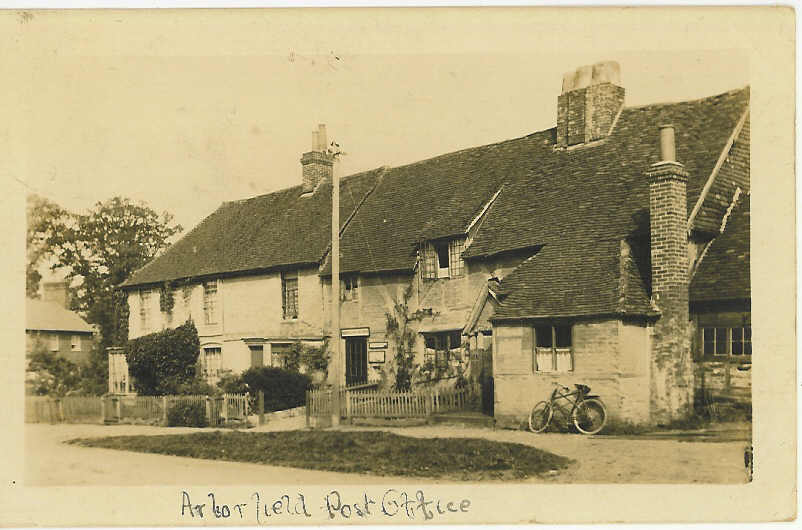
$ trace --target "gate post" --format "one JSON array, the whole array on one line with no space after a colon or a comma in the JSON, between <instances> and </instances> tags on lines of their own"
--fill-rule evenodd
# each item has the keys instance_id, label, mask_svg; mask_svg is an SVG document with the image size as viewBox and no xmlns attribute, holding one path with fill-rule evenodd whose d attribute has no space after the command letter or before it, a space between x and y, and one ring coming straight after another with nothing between
<instances>
[{"instance_id":1,"label":"gate post","mask_svg":"<svg viewBox=\"0 0 802 530\"><path fill-rule=\"evenodd\" d=\"M264 407L264 391L259 389L257 396L257 406L258 424L262 426L265 422Z\"/></svg>"},{"instance_id":2,"label":"gate post","mask_svg":"<svg viewBox=\"0 0 802 530\"><path fill-rule=\"evenodd\" d=\"M167 413L168 415L168 399L166 395L165 395L163 396L162 397L162 409L163 407L162 416L162 420L164 425L166 426L168 422Z\"/></svg>"},{"instance_id":3,"label":"gate post","mask_svg":"<svg viewBox=\"0 0 802 530\"><path fill-rule=\"evenodd\" d=\"M101 396L101 412L100 416L101 424L105 424L106 410L106 396L104 395L105 396Z\"/></svg>"}]
</instances>

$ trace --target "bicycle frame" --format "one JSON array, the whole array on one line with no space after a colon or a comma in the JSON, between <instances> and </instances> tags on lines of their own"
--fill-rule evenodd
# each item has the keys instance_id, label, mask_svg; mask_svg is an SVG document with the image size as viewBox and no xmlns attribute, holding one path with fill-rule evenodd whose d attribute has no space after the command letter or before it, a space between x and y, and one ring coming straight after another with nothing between
<instances>
[{"instance_id":1,"label":"bicycle frame","mask_svg":"<svg viewBox=\"0 0 802 530\"><path fill-rule=\"evenodd\" d=\"M584 400L583 394L577 389L564 393L564 387L558 387L553 390L549 402L552 409L560 414L564 420L570 421L574 412L579 404ZM571 405L570 410L563 406L558 402L561 400L566 401Z\"/></svg>"}]
</instances>

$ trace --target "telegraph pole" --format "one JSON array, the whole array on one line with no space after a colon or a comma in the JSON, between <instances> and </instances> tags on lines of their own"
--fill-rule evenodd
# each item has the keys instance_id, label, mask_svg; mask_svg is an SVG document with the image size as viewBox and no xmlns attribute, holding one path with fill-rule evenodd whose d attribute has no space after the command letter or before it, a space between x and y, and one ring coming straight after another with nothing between
<instances>
[{"instance_id":1,"label":"telegraph pole","mask_svg":"<svg viewBox=\"0 0 802 530\"><path fill-rule=\"evenodd\" d=\"M332 180L331 251L332 276L331 283L331 319L333 347L332 351L334 392L332 414L332 426L338 426L341 418L341 400L343 393L345 374L345 370L342 353L340 331L340 244L339 240L340 218L339 198L340 190L339 184L340 176L340 157L344 154L335 142L331 142L327 150L333 159Z\"/></svg>"}]
</instances>

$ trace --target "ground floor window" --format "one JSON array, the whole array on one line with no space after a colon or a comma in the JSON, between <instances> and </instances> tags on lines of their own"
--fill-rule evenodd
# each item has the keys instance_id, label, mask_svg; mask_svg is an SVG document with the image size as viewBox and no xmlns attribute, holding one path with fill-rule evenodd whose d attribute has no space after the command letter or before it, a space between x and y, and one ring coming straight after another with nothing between
<instances>
[{"instance_id":1,"label":"ground floor window","mask_svg":"<svg viewBox=\"0 0 802 530\"><path fill-rule=\"evenodd\" d=\"M424 357L424 361L425 365L430 365L435 369L437 373L441 373L447 370L451 360L459 358L462 341L461 330L452 331L432 333L424 333L425 346Z\"/></svg>"},{"instance_id":2,"label":"ground floor window","mask_svg":"<svg viewBox=\"0 0 802 530\"><path fill-rule=\"evenodd\" d=\"M534 327L535 339L535 358L534 367L536 372L568 372L573 370L572 331L572 325L539 325Z\"/></svg>"},{"instance_id":3,"label":"ground floor window","mask_svg":"<svg viewBox=\"0 0 802 530\"><path fill-rule=\"evenodd\" d=\"M291 344L287 343L273 343L271 346L271 363L273 367L288 369L289 363L289 355Z\"/></svg>"},{"instance_id":4,"label":"ground floor window","mask_svg":"<svg viewBox=\"0 0 802 530\"><path fill-rule=\"evenodd\" d=\"M213 385L217 383L221 374L222 366L222 351L221 347L203 347L202 364L203 376L208 383Z\"/></svg>"},{"instance_id":5,"label":"ground floor window","mask_svg":"<svg viewBox=\"0 0 802 530\"><path fill-rule=\"evenodd\" d=\"M264 366L264 348L263 344L249 344L248 346L250 353L250 367L260 367Z\"/></svg>"},{"instance_id":6,"label":"ground floor window","mask_svg":"<svg viewBox=\"0 0 802 530\"><path fill-rule=\"evenodd\" d=\"M703 351L705 356L727 356L740 357L751 356L752 350L751 325L743 327L706 327L702 328L702 333Z\"/></svg>"}]
</instances>

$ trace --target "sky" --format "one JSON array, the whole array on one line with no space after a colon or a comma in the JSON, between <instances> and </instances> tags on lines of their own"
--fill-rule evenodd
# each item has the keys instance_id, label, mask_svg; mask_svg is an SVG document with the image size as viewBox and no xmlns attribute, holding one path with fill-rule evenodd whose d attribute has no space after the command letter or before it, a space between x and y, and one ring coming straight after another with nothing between
<instances>
[{"instance_id":1,"label":"sky","mask_svg":"<svg viewBox=\"0 0 802 530\"><path fill-rule=\"evenodd\" d=\"M634 51L596 44L574 52L535 34L539 20L525 26L510 16L483 21L470 16L459 26L445 24L455 17L412 18L404 30L405 17L304 17L295 12L239 12L209 18L186 12L153 13L149 16L112 11L93 15L38 13L24 25L41 31L22 36L27 57L23 98L27 116L24 143L29 150L25 173L17 180L27 189L76 212L118 194L145 202L158 211L170 211L186 231L226 201L250 197L301 183L300 155L311 148L311 131L321 122L346 152L341 169L345 175L385 165L401 165L451 151L517 137L554 126L563 73L606 59L620 62L627 106L700 98L749 85L748 62L739 50L645 48ZM613 24L598 34L620 31ZM450 42L450 35L464 40Z\"/></svg>"}]
</instances>

